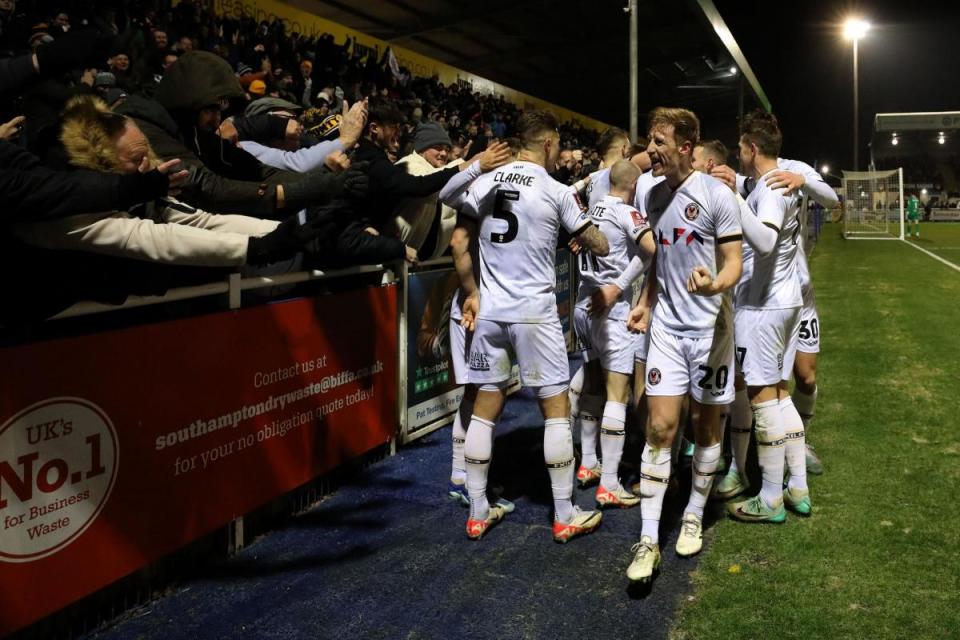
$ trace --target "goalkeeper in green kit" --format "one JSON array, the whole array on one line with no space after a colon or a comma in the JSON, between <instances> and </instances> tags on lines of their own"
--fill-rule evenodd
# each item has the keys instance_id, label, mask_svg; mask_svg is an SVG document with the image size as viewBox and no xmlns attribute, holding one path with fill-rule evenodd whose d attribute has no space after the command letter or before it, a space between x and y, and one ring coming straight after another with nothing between
<instances>
[{"instance_id":1,"label":"goalkeeper in green kit","mask_svg":"<svg viewBox=\"0 0 960 640\"><path fill-rule=\"evenodd\" d=\"M911 236L911 227L914 228L913 236L919 238L920 232L920 204L919 200L915 194L911 194L907 201L907 236Z\"/></svg>"}]
</instances>

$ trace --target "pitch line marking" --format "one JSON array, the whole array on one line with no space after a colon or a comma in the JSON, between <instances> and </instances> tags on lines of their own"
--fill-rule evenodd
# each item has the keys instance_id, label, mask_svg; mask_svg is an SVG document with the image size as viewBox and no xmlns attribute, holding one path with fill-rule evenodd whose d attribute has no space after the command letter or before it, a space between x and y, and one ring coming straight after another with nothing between
<instances>
[{"instance_id":1,"label":"pitch line marking","mask_svg":"<svg viewBox=\"0 0 960 640\"><path fill-rule=\"evenodd\" d=\"M932 252L918 246L904 239L903 242L909 246L928 255L929 256L955 270L956 271L960 272L960 267L953 263L937 255Z\"/></svg>"}]
</instances>

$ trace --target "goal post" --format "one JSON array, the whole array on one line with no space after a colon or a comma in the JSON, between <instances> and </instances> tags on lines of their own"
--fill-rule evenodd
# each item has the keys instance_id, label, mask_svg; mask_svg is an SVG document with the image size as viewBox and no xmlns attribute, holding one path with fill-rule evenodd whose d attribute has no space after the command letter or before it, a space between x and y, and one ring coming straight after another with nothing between
<instances>
[{"instance_id":1,"label":"goal post","mask_svg":"<svg viewBox=\"0 0 960 640\"><path fill-rule=\"evenodd\" d=\"M843 171L842 189L843 205L844 237L848 239L905 239L903 176L902 168L884 171Z\"/></svg>"}]
</instances>

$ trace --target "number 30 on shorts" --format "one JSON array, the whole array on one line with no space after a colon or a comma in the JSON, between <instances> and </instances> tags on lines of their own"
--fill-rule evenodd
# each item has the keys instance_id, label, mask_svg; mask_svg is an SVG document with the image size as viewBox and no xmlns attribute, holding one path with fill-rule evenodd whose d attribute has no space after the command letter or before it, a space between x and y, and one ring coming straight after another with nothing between
<instances>
[{"instance_id":1,"label":"number 30 on shorts","mask_svg":"<svg viewBox=\"0 0 960 640\"><path fill-rule=\"evenodd\" d=\"M721 389L725 388L728 381L728 367L725 365L716 369L716 372L711 366L700 365L699 370L704 373L698 382L700 388L709 390L714 388L714 383L717 389Z\"/></svg>"}]
</instances>

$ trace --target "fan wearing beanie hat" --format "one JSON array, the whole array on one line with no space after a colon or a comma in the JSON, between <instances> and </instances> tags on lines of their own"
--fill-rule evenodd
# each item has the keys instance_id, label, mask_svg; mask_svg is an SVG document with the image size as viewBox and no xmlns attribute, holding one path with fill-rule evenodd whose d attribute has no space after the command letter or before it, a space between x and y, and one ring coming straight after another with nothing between
<instances>
[{"instance_id":1,"label":"fan wearing beanie hat","mask_svg":"<svg viewBox=\"0 0 960 640\"><path fill-rule=\"evenodd\" d=\"M416 248L423 259L439 257L449 244L456 221L456 211L445 205L438 207L437 193L426 197L405 198L395 207L393 219L387 229L388 233L395 235L412 247ZM398 163L411 176L424 176L436 173L448 167L458 166L458 162L448 163L452 142L445 129L437 122L427 121L419 124L414 133L414 152L400 159Z\"/></svg>"},{"instance_id":2,"label":"fan wearing beanie hat","mask_svg":"<svg viewBox=\"0 0 960 640\"><path fill-rule=\"evenodd\" d=\"M414 133L414 150L423 157L435 168L442 168L446 164L448 155L452 146L452 142L447 132L437 122L422 122L417 127Z\"/></svg>"}]
</instances>

